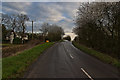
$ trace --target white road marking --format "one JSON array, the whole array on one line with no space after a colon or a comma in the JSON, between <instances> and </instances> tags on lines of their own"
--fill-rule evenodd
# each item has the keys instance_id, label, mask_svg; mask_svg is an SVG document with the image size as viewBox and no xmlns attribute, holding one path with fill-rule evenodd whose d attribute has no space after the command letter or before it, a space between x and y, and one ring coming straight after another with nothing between
<instances>
[{"instance_id":1,"label":"white road marking","mask_svg":"<svg viewBox=\"0 0 120 80\"><path fill-rule=\"evenodd\" d=\"M74 58L69 52L68 48L67 51L72 59Z\"/></svg>"},{"instance_id":2,"label":"white road marking","mask_svg":"<svg viewBox=\"0 0 120 80\"><path fill-rule=\"evenodd\" d=\"M70 53L70 57L73 59L74 58Z\"/></svg>"},{"instance_id":3,"label":"white road marking","mask_svg":"<svg viewBox=\"0 0 120 80\"><path fill-rule=\"evenodd\" d=\"M94 80L82 67L81 69L88 77L89 78L92 80Z\"/></svg>"}]
</instances>

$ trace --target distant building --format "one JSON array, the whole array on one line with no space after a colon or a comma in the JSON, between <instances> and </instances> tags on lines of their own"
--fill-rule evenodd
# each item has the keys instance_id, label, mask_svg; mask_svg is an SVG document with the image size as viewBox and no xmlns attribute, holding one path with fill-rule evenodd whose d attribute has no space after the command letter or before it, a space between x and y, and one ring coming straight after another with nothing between
<instances>
[{"instance_id":1,"label":"distant building","mask_svg":"<svg viewBox=\"0 0 120 80\"><path fill-rule=\"evenodd\" d=\"M13 44L14 36L14 32L11 32L10 37L10 43Z\"/></svg>"},{"instance_id":2,"label":"distant building","mask_svg":"<svg viewBox=\"0 0 120 80\"><path fill-rule=\"evenodd\" d=\"M10 31L6 36L6 40L10 40L11 45L12 44L14 39L17 38L22 39L22 41L27 40L28 40L28 35L24 35L24 37L22 37L22 36L17 34L16 32Z\"/></svg>"}]
</instances>

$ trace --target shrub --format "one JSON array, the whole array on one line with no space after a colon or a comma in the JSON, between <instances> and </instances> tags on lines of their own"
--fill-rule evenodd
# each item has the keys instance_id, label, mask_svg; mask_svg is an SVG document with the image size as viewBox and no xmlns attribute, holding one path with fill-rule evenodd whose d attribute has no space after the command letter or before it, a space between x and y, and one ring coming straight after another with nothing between
<instances>
[{"instance_id":1,"label":"shrub","mask_svg":"<svg viewBox=\"0 0 120 80\"><path fill-rule=\"evenodd\" d=\"M21 44L22 43L22 39L18 38L16 38L13 40L13 44Z\"/></svg>"}]
</instances>

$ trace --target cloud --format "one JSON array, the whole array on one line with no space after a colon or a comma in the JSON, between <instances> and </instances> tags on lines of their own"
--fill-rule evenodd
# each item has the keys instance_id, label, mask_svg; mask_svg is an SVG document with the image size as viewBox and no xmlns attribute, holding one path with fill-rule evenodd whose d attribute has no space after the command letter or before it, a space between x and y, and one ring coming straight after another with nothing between
<instances>
[{"instance_id":1,"label":"cloud","mask_svg":"<svg viewBox=\"0 0 120 80\"><path fill-rule=\"evenodd\" d=\"M36 24L35 28L36 27L38 30L40 27L40 26L43 22L47 22L51 24L57 24L63 27L63 29L67 32L71 32L74 25L73 19L75 18L76 12L80 4L81 3L69 2L3 2L2 7L2 12L8 14L25 14L29 16L32 21L33 19ZM31 29L31 27L29 27L31 24L27 23L28 25L27 31L28 30L29 32Z\"/></svg>"},{"instance_id":2,"label":"cloud","mask_svg":"<svg viewBox=\"0 0 120 80\"><path fill-rule=\"evenodd\" d=\"M5 0L2 2L119 2L120 0Z\"/></svg>"},{"instance_id":3,"label":"cloud","mask_svg":"<svg viewBox=\"0 0 120 80\"><path fill-rule=\"evenodd\" d=\"M20 2L3 2L2 5L2 11L8 14L18 14L25 13L26 15L27 11L26 13L27 8L32 4L28 2L26 3L21 2L23 3Z\"/></svg>"},{"instance_id":4,"label":"cloud","mask_svg":"<svg viewBox=\"0 0 120 80\"><path fill-rule=\"evenodd\" d=\"M4 0L4 2L84 2L93 1L95 0Z\"/></svg>"}]
</instances>

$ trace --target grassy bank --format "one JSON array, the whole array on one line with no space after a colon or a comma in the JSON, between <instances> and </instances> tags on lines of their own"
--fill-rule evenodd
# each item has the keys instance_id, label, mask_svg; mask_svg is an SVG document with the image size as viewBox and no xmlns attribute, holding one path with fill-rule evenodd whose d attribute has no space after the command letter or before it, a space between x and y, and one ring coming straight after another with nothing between
<instances>
[{"instance_id":1,"label":"grassy bank","mask_svg":"<svg viewBox=\"0 0 120 80\"><path fill-rule=\"evenodd\" d=\"M120 62L116 59L110 56L103 53L101 53L97 51L87 47L79 44L75 42L72 42L74 46L81 50L82 51L88 54L93 56L106 63L112 64L113 66L120 67Z\"/></svg>"},{"instance_id":2,"label":"grassy bank","mask_svg":"<svg viewBox=\"0 0 120 80\"><path fill-rule=\"evenodd\" d=\"M40 57L40 54L52 45L55 43L51 42L48 42L50 43L46 43L38 45L32 48L33 49L26 50L22 52L16 56L12 56L5 58L2 59L2 64L3 68L2 69L3 71L2 78L13 78L20 77L24 72L29 65L38 58L39 55Z\"/></svg>"}]
</instances>

